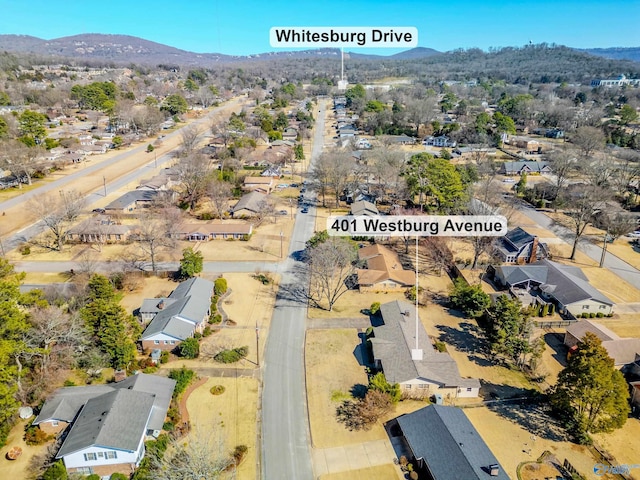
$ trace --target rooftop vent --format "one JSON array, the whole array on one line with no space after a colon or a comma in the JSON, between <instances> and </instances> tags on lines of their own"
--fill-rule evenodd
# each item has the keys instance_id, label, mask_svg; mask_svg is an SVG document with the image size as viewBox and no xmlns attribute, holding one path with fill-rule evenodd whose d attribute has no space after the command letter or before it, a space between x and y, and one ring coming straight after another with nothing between
<instances>
[{"instance_id":1,"label":"rooftop vent","mask_svg":"<svg viewBox=\"0 0 640 480\"><path fill-rule=\"evenodd\" d=\"M489 471L491 476L498 476L499 474L499 465L497 464L491 464L493 465L489 465Z\"/></svg>"}]
</instances>

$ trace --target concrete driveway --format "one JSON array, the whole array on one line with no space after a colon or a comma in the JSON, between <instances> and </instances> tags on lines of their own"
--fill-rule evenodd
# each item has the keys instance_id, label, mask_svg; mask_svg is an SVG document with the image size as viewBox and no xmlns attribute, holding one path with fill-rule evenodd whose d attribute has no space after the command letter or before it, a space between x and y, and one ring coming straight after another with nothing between
<instances>
[{"instance_id":1,"label":"concrete driveway","mask_svg":"<svg viewBox=\"0 0 640 480\"><path fill-rule=\"evenodd\" d=\"M394 450L389 440L385 439L357 444L323 449L312 449L312 456L314 471L316 478L323 475L367 468L392 463L396 455ZM397 471L399 479L403 479L399 467Z\"/></svg>"}]
</instances>

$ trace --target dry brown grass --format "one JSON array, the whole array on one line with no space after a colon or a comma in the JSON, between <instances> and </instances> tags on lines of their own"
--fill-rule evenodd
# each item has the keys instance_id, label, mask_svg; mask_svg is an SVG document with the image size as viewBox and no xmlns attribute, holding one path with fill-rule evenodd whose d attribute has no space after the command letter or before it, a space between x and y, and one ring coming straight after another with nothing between
<instances>
[{"instance_id":1,"label":"dry brown grass","mask_svg":"<svg viewBox=\"0 0 640 480\"><path fill-rule=\"evenodd\" d=\"M359 365L353 353L360 340L355 329L341 329L337 330L307 330L305 356L307 387L307 398L313 448L327 448L359 443L387 438L384 428L378 423L370 431L350 431L336 420L336 408L340 403L331 399L333 391L348 394L354 385L368 385L368 379L363 366Z\"/></svg>"},{"instance_id":2,"label":"dry brown grass","mask_svg":"<svg viewBox=\"0 0 640 480\"><path fill-rule=\"evenodd\" d=\"M387 464L378 466L332 474L321 475L318 480L386 480L398 478L397 468L392 464Z\"/></svg>"},{"instance_id":3,"label":"dry brown grass","mask_svg":"<svg viewBox=\"0 0 640 480\"><path fill-rule=\"evenodd\" d=\"M224 440L227 451L232 451L236 445L245 445L249 447L246 457L238 469L237 478L251 480L257 478L256 463L256 452L258 396L258 381L251 378L221 378L209 378L204 384L193 391L187 400L187 408L193 430L188 437L197 437L201 431L205 439L214 431L214 437L218 431ZM215 385L222 385L226 388L223 394L215 396L210 393L210 388Z\"/></svg>"}]
</instances>

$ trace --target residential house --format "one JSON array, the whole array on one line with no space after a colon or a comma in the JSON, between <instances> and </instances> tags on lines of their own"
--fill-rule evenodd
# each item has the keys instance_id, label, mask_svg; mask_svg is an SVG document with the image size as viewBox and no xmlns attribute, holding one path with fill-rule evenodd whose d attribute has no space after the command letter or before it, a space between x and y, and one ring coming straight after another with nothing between
<instances>
[{"instance_id":1,"label":"residential house","mask_svg":"<svg viewBox=\"0 0 640 480\"><path fill-rule=\"evenodd\" d=\"M525 137L511 137L508 143L517 147L518 148L523 150L525 154L537 154L542 153L543 147L541 143L536 140L529 139Z\"/></svg>"},{"instance_id":2,"label":"residential house","mask_svg":"<svg viewBox=\"0 0 640 480\"><path fill-rule=\"evenodd\" d=\"M382 325L373 327L374 333L371 342L375 366L383 371L387 380L392 383L399 383L404 394L424 398L437 394L445 395L451 398L462 397L478 397L481 382L477 379L465 379L460 376L456 363L449 354L435 350L417 314L415 306L405 301L397 300L381 305L380 312L383 321Z\"/></svg>"},{"instance_id":3,"label":"residential house","mask_svg":"<svg viewBox=\"0 0 640 480\"><path fill-rule=\"evenodd\" d=\"M438 405L429 405L409 414L400 415L396 420L411 454L410 462L419 470L426 470L427 478L434 480L510 480L504 469L461 408Z\"/></svg>"},{"instance_id":4,"label":"residential house","mask_svg":"<svg viewBox=\"0 0 640 480\"><path fill-rule=\"evenodd\" d=\"M126 213L131 212L139 208L147 207L155 201L159 192L151 190L135 190L126 193L104 207L106 211Z\"/></svg>"},{"instance_id":5,"label":"residential house","mask_svg":"<svg viewBox=\"0 0 640 480\"><path fill-rule=\"evenodd\" d=\"M640 381L629 381L630 393L630 401L631 405L632 413L637 417L640 410Z\"/></svg>"},{"instance_id":6,"label":"residential house","mask_svg":"<svg viewBox=\"0 0 640 480\"><path fill-rule=\"evenodd\" d=\"M422 145L428 146L441 147L439 148L449 147L451 148L456 147L457 143L446 136L427 136L422 140Z\"/></svg>"},{"instance_id":7,"label":"residential house","mask_svg":"<svg viewBox=\"0 0 640 480\"><path fill-rule=\"evenodd\" d=\"M234 218L253 217L264 211L268 201L268 195L259 191L253 191L244 195L243 195L237 203L231 209L231 213Z\"/></svg>"},{"instance_id":8,"label":"residential house","mask_svg":"<svg viewBox=\"0 0 640 480\"><path fill-rule=\"evenodd\" d=\"M601 86L610 88L615 87L630 85L640 85L640 79L630 79L628 78L623 74L615 78L599 79L593 79L591 82L591 87L597 87Z\"/></svg>"},{"instance_id":9,"label":"residential house","mask_svg":"<svg viewBox=\"0 0 640 480\"><path fill-rule=\"evenodd\" d=\"M361 138L356 141L354 145L356 149L368 149L372 148L372 146L369 140L367 139Z\"/></svg>"},{"instance_id":10,"label":"residential house","mask_svg":"<svg viewBox=\"0 0 640 480\"><path fill-rule=\"evenodd\" d=\"M286 127L288 128L285 128L282 134L282 139L286 141L290 141L295 142L297 139L298 135L298 131L296 128L290 127Z\"/></svg>"},{"instance_id":11,"label":"residential house","mask_svg":"<svg viewBox=\"0 0 640 480\"><path fill-rule=\"evenodd\" d=\"M603 346L614 361L614 364L618 369L633 363L640 359L640 338L622 338L603 325L591 320L584 319L574 323L567 327L564 339L564 343L571 351L577 349L586 332L592 333L601 340Z\"/></svg>"},{"instance_id":12,"label":"residential house","mask_svg":"<svg viewBox=\"0 0 640 480\"><path fill-rule=\"evenodd\" d=\"M268 194L272 191L275 186L275 180L271 177L261 177L249 176L245 178L243 184L243 189L246 191L255 191Z\"/></svg>"},{"instance_id":13,"label":"residential house","mask_svg":"<svg viewBox=\"0 0 640 480\"><path fill-rule=\"evenodd\" d=\"M145 454L144 442L147 436L157 436L161 433L176 381L168 378L140 373L117 383L60 388L45 403L33 423L47 433L58 433L70 426L56 455L55 459L62 459L68 473L95 474L106 477L116 472L128 475L139 465Z\"/></svg>"},{"instance_id":14,"label":"residential house","mask_svg":"<svg viewBox=\"0 0 640 480\"><path fill-rule=\"evenodd\" d=\"M186 224L181 227L181 237L190 241L206 241L220 239L229 239L240 240L247 239L253 234L253 225L246 223L231 223L224 221L212 222L202 224Z\"/></svg>"},{"instance_id":15,"label":"residential house","mask_svg":"<svg viewBox=\"0 0 640 480\"><path fill-rule=\"evenodd\" d=\"M473 158L477 156L496 156L496 148L488 147L480 145L470 145L465 147L458 147L453 150L453 156L465 159L466 158Z\"/></svg>"},{"instance_id":16,"label":"residential house","mask_svg":"<svg viewBox=\"0 0 640 480\"><path fill-rule=\"evenodd\" d=\"M528 233L520 227L516 227L497 239L494 250L494 254L502 263L516 263L518 264L531 263L541 260L549 256L547 245L540 242L537 236Z\"/></svg>"},{"instance_id":17,"label":"residential house","mask_svg":"<svg viewBox=\"0 0 640 480\"><path fill-rule=\"evenodd\" d=\"M357 270L358 287L361 292L375 291L400 291L415 285L415 272L412 270L404 270L399 257L394 251L380 244L373 245L361 248L358 252L359 259L366 262L367 268Z\"/></svg>"},{"instance_id":18,"label":"residential house","mask_svg":"<svg viewBox=\"0 0 640 480\"><path fill-rule=\"evenodd\" d=\"M345 124L337 129L338 136L341 138L346 138L355 137L358 133L357 128L351 124Z\"/></svg>"},{"instance_id":19,"label":"residential house","mask_svg":"<svg viewBox=\"0 0 640 480\"><path fill-rule=\"evenodd\" d=\"M210 314L210 304L214 286L213 282L202 278L194 277L179 284L173 292L166 298L145 299L139 311L142 321L151 320L141 336L142 349L153 349L172 350L186 339L191 337L197 332L202 332Z\"/></svg>"},{"instance_id":20,"label":"residential house","mask_svg":"<svg viewBox=\"0 0 640 480\"><path fill-rule=\"evenodd\" d=\"M140 185L135 189L139 190L166 191L179 184L178 174L172 168L165 168L157 175L149 179L145 179L140 182Z\"/></svg>"},{"instance_id":21,"label":"residential house","mask_svg":"<svg viewBox=\"0 0 640 480\"><path fill-rule=\"evenodd\" d=\"M387 135L386 138L387 141L392 144L409 145L413 145L416 141L416 139L412 137L405 135Z\"/></svg>"},{"instance_id":22,"label":"residential house","mask_svg":"<svg viewBox=\"0 0 640 480\"><path fill-rule=\"evenodd\" d=\"M67 233L67 240L71 242L86 243L107 243L126 242L130 240L130 236L136 227L127 225L118 225L107 216L97 216L99 217L90 218L71 228Z\"/></svg>"},{"instance_id":23,"label":"residential house","mask_svg":"<svg viewBox=\"0 0 640 480\"><path fill-rule=\"evenodd\" d=\"M614 303L607 297L589 283L587 278L578 267L560 264L547 259L543 259L526 265L506 265L495 267L494 279L497 284L508 288L514 296L520 296L521 291L528 300L536 302L536 297L540 297L542 302L551 302L555 303L559 312L575 316L585 313L600 313L607 315L613 312ZM522 301L526 305L528 301Z\"/></svg>"},{"instance_id":24,"label":"residential house","mask_svg":"<svg viewBox=\"0 0 640 480\"><path fill-rule=\"evenodd\" d=\"M516 161L504 162L500 168L499 173L510 176L526 174L552 174L552 169L549 163L544 161L530 161L522 160L520 161Z\"/></svg>"},{"instance_id":25,"label":"residential house","mask_svg":"<svg viewBox=\"0 0 640 480\"><path fill-rule=\"evenodd\" d=\"M376 216L380 214L375 204L364 200L353 202L350 207L350 215L361 216L361 215L368 216Z\"/></svg>"}]
</instances>

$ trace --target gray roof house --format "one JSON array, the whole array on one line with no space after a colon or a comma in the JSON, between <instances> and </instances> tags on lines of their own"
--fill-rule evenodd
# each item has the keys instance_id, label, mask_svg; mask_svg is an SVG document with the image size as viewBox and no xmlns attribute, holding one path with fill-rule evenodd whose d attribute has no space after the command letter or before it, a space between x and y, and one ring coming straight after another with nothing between
<instances>
[{"instance_id":1,"label":"gray roof house","mask_svg":"<svg viewBox=\"0 0 640 480\"><path fill-rule=\"evenodd\" d=\"M151 320L141 337L143 348L171 350L184 340L193 336L196 331L202 331L210 313L210 305L214 287L214 283L205 279L194 277L179 284L173 292L166 298L145 299L140 309L141 320Z\"/></svg>"},{"instance_id":2,"label":"gray roof house","mask_svg":"<svg viewBox=\"0 0 640 480\"><path fill-rule=\"evenodd\" d=\"M379 212L376 206L372 203L365 200L359 200L361 201L356 201L351 204L350 209L350 214L353 215L378 216Z\"/></svg>"},{"instance_id":3,"label":"gray roof house","mask_svg":"<svg viewBox=\"0 0 640 480\"><path fill-rule=\"evenodd\" d=\"M156 198L158 194L158 190L134 190L124 194L104 207L106 211L114 211L127 212L132 211L142 206L151 204Z\"/></svg>"},{"instance_id":4,"label":"gray roof house","mask_svg":"<svg viewBox=\"0 0 640 480\"><path fill-rule=\"evenodd\" d=\"M552 170L550 164L544 161L513 161L511 162L504 162L500 169L499 173L506 175L521 175L524 173L552 174Z\"/></svg>"},{"instance_id":5,"label":"gray roof house","mask_svg":"<svg viewBox=\"0 0 640 480\"><path fill-rule=\"evenodd\" d=\"M68 471L86 474L94 473L107 476L116 472L130 474L144 457L144 441L147 435L157 436L161 432L176 382L169 378L143 374L138 374L116 383L103 385L63 388L58 390L45 403L34 423L47 432L47 426L63 424L59 431L72 424L55 458L62 459Z\"/></svg>"},{"instance_id":6,"label":"gray roof house","mask_svg":"<svg viewBox=\"0 0 640 480\"><path fill-rule=\"evenodd\" d=\"M506 235L497 239L495 246L494 253L502 262L509 263L531 263L548 257L548 249L546 244L538 242L538 237L530 234L520 227L508 231Z\"/></svg>"},{"instance_id":7,"label":"gray roof house","mask_svg":"<svg viewBox=\"0 0 640 480\"><path fill-rule=\"evenodd\" d=\"M584 313L596 313L600 312L606 315L612 313L614 304L611 300L590 284L587 278L578 267L560 264L546 259L526 265L503 265L495 268L495 279L497 283L513 290L523 289L533 294L540 294L545 301L554 301L558 305L558 310L568 312L575 316Z\"/></svg>"},{"instance_id":8,"label":"gray roof house","mask_svg":"<svg viewBox=\"0 0 640 480\"><path fill-rule=\"evenodd\" d=\"M594 334L601 340L603 346L614 361L614 365L619 368L633 363L640 359L640 338L622 338L605 326L591 320L584 319L567 327L564 339L564 344L570 348L579 348L579 343L587 332Z\"/></svg>"},{"instance_id":9,"label":"gray roof house","mask_svg":"<svg viewBox=\"0 0 640 480\"><path fill-rule=\"evenodd\" d=\"M374 328L374 336L371 340L376 367L382 369L389 382L398 383L407 395L424 397L439 393L444 393L456 397L478 397L480 385L479 379L464 379L460 376L457 365L449 354L435 351L430 339L418 317L418 340L416 349L416 315L415 306L405 301L397 300L381 305L380 312L384 323Z\"/></svg>"},{"instance_id":10,"label":"gray roof house","mask_svg":"<svg viewBox=\"0 0 640 480\"><path fill-rule=\"evenodd\" d=\"M267 194L257 191L253 191L242 196L235 206L231 208L232 216L239 217L248 217L255 216L259 211L263 210L268 198Z\"/></svg>"},{"instance_id":11,"label":"gray roof house","mask_svg":"<svg viewBox=\"0 0 640 480\"><path fill-rule=\"evenodd\" d=\"M410 450L414 461L419 468L427 470L430 478L434 480L511 480L462 409L438 405L430 405L412 413L403 415L396 419Z\"/></svg>"}]
</instances>

